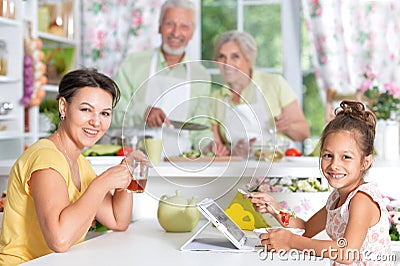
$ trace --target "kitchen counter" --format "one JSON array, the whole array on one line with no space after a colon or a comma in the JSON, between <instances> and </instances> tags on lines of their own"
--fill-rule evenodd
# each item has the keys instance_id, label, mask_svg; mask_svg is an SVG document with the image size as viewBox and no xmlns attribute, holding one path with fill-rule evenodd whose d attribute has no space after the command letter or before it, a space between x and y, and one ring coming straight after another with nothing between
<instances>
[{"instance_id":1,"label":"kitchen counter","mask_svg":"<svg viewBox=\"0 0 400 266\"><path fill-rule=\"evenodd\" d=\"M43 257L28 262L22 265L31 266L38 265L42 266L49 265L55 265L59 266L68 265L117 265L189 265L193 266L218 265L225 265L229 266L238 265L287 265L288 262L294 265L327 265L328 260L315 257L294 260L294 255L278 257L275 253L271 260L272 253L267 253L269 257L265 260L260 259L257 252L235 253L228 253L204 251L179 251L181 245L186 242L195 231L188 233L167 233L163 230L155 219L144 219L139 221L132 223L126 232L110 232L84 242L72 247L67 253L53 253ZM215 231L216 229L212 227L208 227L201 235L212 236L217 236L223 239L222 235ZM249 237L256 237L253 232L249 231L247 233Z\"/></svg>"},{"instance_id":2,"label":"kitchen counter","mask_svg":"<svg viewBox=\"0 0 400 266\"><path fill-rule=\"evenodd\" d=\"M285 158L280 162L275 163L263 162L258 162L254 160L248 160L228 162L216 162L212 163L204 162L161 162L154 165L154 168L150 169L149 176L178 177L185 177L189 176L196 177L212 177L218 175L226 177L235 177L239 175L246 176L301 176L305 177L310 176L320 176L319 162L317 157L308 157L304 160L300 158ZM400 160L395 161L375 160L373 166L369 171L369 176L392 176L395 172L399 172L400 168ZM102 156L97 157L87 157L97 173L100 173L110 167L119 163L124 158L117 156ZM0 160L0 176L8 176L11 168L14 163L14 160Z\"/></svg>"},{"instance_id":3,"label":"kitchen counter","mask_svg":"<svg viewBox=\"0 0 400 266\"><path fill-rule=\"evenodd\" d=\"M158 200L163 194L174 195L176 190L180 190L181 194L189 198L196 195L200 200L206 197L210 197L216 200L223 208L227 208L237 192L237 188L246 188L246 185L253 180L264 176L273 177L281 177L285 176L298 177L321 177L318 157L296 157L290 158L288 157L277 163L249 160L226 162L161 162L154 165L154 168L150 169L146 192L142 194L135 194L135 205L133 219L146 218L155 218L157 213ZM400 185L400 178L397 176L400 171L400 161L392 161L376 160L370 170L366 180L378 183L383 194L397 197ZM96 172L99 173L121 161L122 157L88 157ZM326 182L325 178L321 178L321 182ZM321 196L326 197L322 192Z\"/></svg>"}]
</instances>

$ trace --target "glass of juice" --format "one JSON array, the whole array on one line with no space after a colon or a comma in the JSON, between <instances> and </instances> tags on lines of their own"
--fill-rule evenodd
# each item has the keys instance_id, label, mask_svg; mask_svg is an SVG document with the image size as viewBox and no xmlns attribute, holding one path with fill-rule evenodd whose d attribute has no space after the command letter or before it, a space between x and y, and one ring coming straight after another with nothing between
<instances>
[{"instance_id":1,"label":"glass of juice","mask_svg":"<svg viewBox=\"0 0 400 266\"><path fill-rule=\"evenodd\" d=\"M148 162L145 162L133 160L133 162L128 164L129 170L131 174L132 178L131 182L127 188L127 192L143 193L145 189L147 183L148 171L149 166Z\"/></svg>"}]
</instances>

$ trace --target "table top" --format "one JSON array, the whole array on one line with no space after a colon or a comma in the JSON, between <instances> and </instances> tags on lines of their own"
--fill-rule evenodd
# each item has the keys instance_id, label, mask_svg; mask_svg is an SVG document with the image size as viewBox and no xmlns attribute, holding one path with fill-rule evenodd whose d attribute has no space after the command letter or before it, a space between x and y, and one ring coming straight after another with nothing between
<instances>
[{"instance_id":1,"label":"table top","mask_svg":"<svg viewBox=\"0 0 400 266\"><path fill-rule=\"evenodd\" d=\"M322 177L319 167L319 157L301 157L293 158L285 157L282 161L273 163L262 161L248 160L225 162L162 162L155 164L149 171L149 177L160 183L161 188L173 182L179 182L184 179L189 186L198 185L196 182L207 182L205 181L198 181L204 179L213 180L217 178L237 180L244 179L263 177L281 177L288 176L296 178L318 177ZM398 192L398 188L400 185L400 179L397 177L400 170L400 160L395 161L375 159L367 174L366 180L379 183L383 194L395 196ZM110 167L120 163L123 157L115 156L100 156L96 157L87 157L98 175ZM12 161L0 161L0 177L7 177L13 163ZM219 185L215 182L215 186Z\"/></svg>"},{"instance_id":2,"label":"table top","mask_svg":"<svg viewBox=\"0 0 400 266\"><path fill-rule=\"evenodd\" d=\"M269 257L264 260L259 256L257 252L249 252L239 253L207 251L180 251L181 245L186 242L205 221L201 219L198 226L193 232L187 233L168 233L163 230L156 219L143 219L132 223L126 232L109 232L74 246L68 251L64 253L53 253L48 255L23 264L27 266L38 265L56 265L60 266L67 265L144 265L153 265L162 263L162 265L189 265L193 266L218 265L265 265L272 262L275 265L287 265L288 262L297 265L327 265L329 260L315 257L295 260L293 255L289 256L279 257L277 254L267 253ZM207 236L224 237L212 227L208 227L201 235L206 234ZM255 238L254 232L246 231L247 236Z\"/></svg>"}]
</instances>

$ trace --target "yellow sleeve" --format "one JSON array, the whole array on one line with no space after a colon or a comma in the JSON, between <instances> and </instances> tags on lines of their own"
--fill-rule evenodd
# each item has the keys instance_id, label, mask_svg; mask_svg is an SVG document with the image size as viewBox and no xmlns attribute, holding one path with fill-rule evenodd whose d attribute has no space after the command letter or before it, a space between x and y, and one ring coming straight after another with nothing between
<instances>
[{"instance_id":1,"label":"yellow sleeve","mask_svg":"<svg viewBox=\"0 0 400 266\"><path fill-rule=\"evenodd\" d=\"M64 179L68 185L68 179L69 167L68 163L65 158L58 150L50 148L41 148L31 153L28 159L24 164L24 174L21 176L25 176L22 181L24 186L25 191L30 195L30 189L28 183L30 179L33 172L40 170L47 169L51 168L58 172Z\"/></svg>"}]
</instances>

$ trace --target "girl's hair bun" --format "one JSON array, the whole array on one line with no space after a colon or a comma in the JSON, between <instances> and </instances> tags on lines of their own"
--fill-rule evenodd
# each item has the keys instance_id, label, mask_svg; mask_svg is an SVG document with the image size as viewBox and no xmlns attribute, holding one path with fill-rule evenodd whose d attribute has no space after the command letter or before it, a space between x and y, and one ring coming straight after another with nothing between
<instances>
[{"instance_id":1,"label":"girl's hair bun","mask_svg":"<svg viewBox=\"0 0 400 266\"><path fill-rule=\"evenodd\" d=\"M343 131L353 132L354 136L357 140L357 144L364 157L374 153L375 128L376 124L376 117L371 111L367 110L362 102L345 100L340 103L340 107L335 110L335 117L325 127L321 136L321 152L324 146L327 136L332 133Z\"/></svg>"},{"instance_id":2,"label":"girl's hair bun","mask_svg":"<svg viewBox=\"0 0 400 266\"><path fill-rule=\"evenodd\" d=\"M340 103L340 107L338 107L335 111L335 115L338 116L348 116L350 117L358 120L363 121L367 124L369 128L375 131L376 123L376 118L374 114L370 111L366 109L363 103L357 101L353 101L345 100Z\"/></svg>"}]
</instances>

